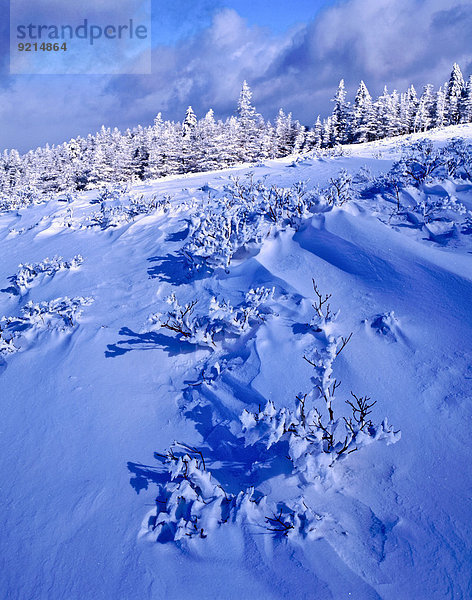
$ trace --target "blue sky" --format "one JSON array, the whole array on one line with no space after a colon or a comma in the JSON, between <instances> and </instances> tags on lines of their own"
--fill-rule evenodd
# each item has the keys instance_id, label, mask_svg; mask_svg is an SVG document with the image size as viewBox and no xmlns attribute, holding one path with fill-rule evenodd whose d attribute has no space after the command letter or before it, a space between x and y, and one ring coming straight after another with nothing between
<instances>
[{"instance_id":1,"label":"blue sky","mask_svg":"<svg viewBox=\"0 0 472 600\"><path fill-rule=\"evenodd\" d=\"M57 143L98 130L102 124L123 129L140 124L149 124L157 112L162 111L164 118L180 120L190 104L200 117L211 107L221 119L233 113L242 81L246 78L253 89L255 106L267 118L273 119L281 106L305 124L312 124L318 114L327 115L331 109L330 100L342 76L352 97L361 78L375 95L385 86L402 91L412 82L419 90L426 83L441 84L447 79L453 62L458 61L465 75L472 73L472 0L296 0L291 3L279 0L180 0L157 2L153 1L153 30L152 75L85 75L10 75L8 65L8 19L0 19L0 148L17 147L21 152L48 143ZM128 0L95 0L95 6L104 9L108 3L115 8L122 2L124 11ZM69 3L64 0L40 0L44 2L62 2L63 9L78 10L84 3ZM8 3L0 0L3 15L8 14Z\"/></svg>"},{"instance_id":2,"label":"blue sky","mask_svg":"<svg viewBox=\"0 0 472 600\"><path fill-rule=\"evenodd\" d=\"M174 44L178 41L195 34L209 27L215 14L225 8L231 8L247 20L248 26L257 26L265 28L276 34L280 34L297 25L306 23L314 18L319 11L325 6L333 4L335 0L296 0L283 2L276 0L272 2L268 0L235 0L228 2L221 0L201 0L193 3L188 0L176 0L171 3L153 3L154 42L165 44Z\"/></svg>"}]
</instances>

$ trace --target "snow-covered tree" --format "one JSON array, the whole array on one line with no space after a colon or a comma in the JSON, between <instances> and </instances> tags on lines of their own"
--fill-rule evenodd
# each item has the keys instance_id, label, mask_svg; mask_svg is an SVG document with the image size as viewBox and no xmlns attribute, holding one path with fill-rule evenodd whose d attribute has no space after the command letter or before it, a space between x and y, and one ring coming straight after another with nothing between
<instances>
[{"instance_id":1,"label":"snow-covered tree","mask_svg":"<svg viewBox=\"0 0 472 600\"><path fill-rule=\"evenodd\" d=\"M353 112L353 133L354 141L359 142L371 141L371 140L375 139L375 123L374 110L371 96L363 80L361 81L355 97Z\"/></svg>"},{"instance_id":2,"label":"snow-covered tree","mask_svg":"<svg viewBox=\"0 0 472 600\"><path fill-rule=\"evenodd\" d=\"M391 96L388 91L385 85L382 95L374 102L375 124L375 137L379 139L391 136L395 134L395 129L394 116Z\"/></svg>"},{"instance_id":3,"label":"snow-covered tree","mask_svg":"<svg viewBox=\"0 0 472 600\"><path fill-rule=\"evenodd\" d=\"M346 100L347 93L345 89L344 80L341 79L335 96L333 99L334 105L332 115L332 124L335 143L344 143L348 140L350 116L350 111L349 104Z\"/></svg>"},{"instance_id":4,"label":"snow-covered tree","mask_svg":"<svg viewBox=\"0 0 472 600\"><path fill-rule=\"evenodd\" d=\"M465 85L461 70L458 64L454 63L446 91L446 110L447 124L451 125L459 123L461 119L460 108L461 101Z\"/></svg>"},{"instance_id":5,"label":"snow-covered tree","mask_svg":"<svg viewBox=\"0 0 472 600\"><path fill-rule=\"evenodd\" d=\"M463 91L460 105L461 121L465 123L469 123L472 122L472 75L470 75Z\"/></svg>"},{"instance_id":6,"label":"snow-covered tree","mask_svg":"<svg viewBox=\"0 0 472 600\"><path fill-rule=\"evenodd\" d=\"M432 127L436 120L436 99L433 93L433 86L429 84L424 87L422 95L419 102L415 117L414 126L414 132L429 130Z\"/></svg>"},{"instance_id":7,"label":"snow-covered tree","mask_svg":"<svg viewBox=\"0 0 472 600\"><path fill-rule=\"evenodd\" d=\"M190 106L182 122L164 121L160 112L150 127L139 126L124 132L103 127L94 135L90 134L85 138L78 137L58 146L47 145L20 156L16 150L4 151L0 158L0 192L9 193L32 185L41 193L90 188L113 182L121 182L160 177L165 175L218 169L246 161L254 162L269 158L286 156L291 153L332 146L340 143L368 141L463 122L472 122L472 75L465 84L459 66L455 63L448 83L435 92L431 85L426 85L419 100L413 85L404 93L383 91L374 103L363 81L358 88L352 108L347 99L346 90L342 79L333 100L334 105L332 114L324 120L318 117L314 126L306 130L291 114L281 109L273 126L258 114L252 102L252 93L246 81L243 84L237 107L237 115L222 121L216 121L212 109L199 121Z\"/></svg>"},{"instance_id":8,"label":"snow-covered tree","mask_svg":"<svg viewBox=\"0 0 472 600\"><path fill-rule=\"evenodd\" d=\"M275 135L275 151L277 157L281 157L286 156L295 150L295 146L303 145L304 136L301 132L301 127L299 121L293 121L291 112L287 116L281 108L276 120Z\"/></svg>"},{"instance_id":9,"label":"snow-covered tree","mask_svg":"<svg viewBox=\"0 0 472 600\"><path fill-rule=\"evenodd\" d=\"M196 127L197 123L197 118L191 106L190 105L187 109L185 118L183 122L182 129L184 137L190 136L194 131Z\"/></svg>"},{"instance_id":10,"label":"snow-covered tree","mask_svg":"<svg viewBox=\"0 0 472 600\"><path fill-rule=\"evenodd\" d=\"M238 159L244 161L255 161L260 156L263 142L264 123L262 117L257 113L255 108L252 103L252 93L248 84L244 80L237 107L238 127Z\"/></svg>"},{"instance_id":11,"label":"snow-covered tree","mask_svg":"<svg viewBox=\"0 0 472 600\"><path fill-rule=\"evenodd\" d=\"M445 91L442 85L436 93L435 110L435 117L434 126L439 128L444 126L446 117L445 111L446 107L446 98Z\"/></svg>"}]
</instances>

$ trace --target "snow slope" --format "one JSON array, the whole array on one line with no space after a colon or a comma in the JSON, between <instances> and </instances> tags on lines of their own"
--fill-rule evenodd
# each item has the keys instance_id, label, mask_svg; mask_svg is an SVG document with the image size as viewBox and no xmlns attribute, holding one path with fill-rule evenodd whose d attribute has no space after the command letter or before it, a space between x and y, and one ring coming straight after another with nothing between
<instances>
[{"instance_id":1,"label":"snow slope","mask_svg":"<svg viewBox=\"0 0 472 600\"><path fill-rule=\"evenodd\" d=\"M202 269L192 275L179 251L188 241L192 217L202 204L209 210L233 176L244 178L249 170L268 185L289 186L301 180L322 187L343 168L354 175L365 166L375 175L388 171L398 154L401 139L349 147L345 156L278 160L259 166L157 181L133 187L132 194L171 196L169 203L116 226L91 225L90 215L98 210L97 191L84 192L68 204L61 197L48 203L0 214L0 315L20 317L22 306L62 298L92 298L73 313L63 307L2 325L6 331L16 331L15 352L0 353L0 385L2 405L0 597L10 600L251 599L471 599L472 480L469 463L472 410L472 240L461 213L452 224L437 221L423 225L393 216L392 205L374 196L358 197L340 207L316 210L297 227L273 228L260 245L235 257L228 268ZM257 413L270 399L277 408L295 409L295 396L313 388L314 368L303 358L316 348L323 353L329 339L307 325L314 317L312 277L339 316L326 326L329 334L353 337L333 363L334 376L341 382L334 408L343 412L350 391L377 401L371 419L379 424L385 416L402 435L396 444L372 443L326 469L321 477L304 477L292 471L285 456L244 445L239 417L244 410ZM151 526L163 467L154 452L164 453L175 439L200 449L212 473L230 496L254 486L269 501L261 520L244 518L244 511L219 526L213 518L205 539L157 540ZM196 345L148 321L150 314L166 312L165 298L174 292L182 304L198 299L196 310L206 315L212 296L239 306L249 290L263 286L275 292L264 308L263 320L214 346ZM295 503L302 495L317 523L312 535L275 536L264 519L278 502ZM430 196L452 196L472 210L472 185L448 181L430 186ZM19 282L11 279L21 265L59 256L67 262L79 254L84 262L33 269ZM458 135L472 141L472 125L428 134L439 145Z\"/></svg>"}]
</instances>

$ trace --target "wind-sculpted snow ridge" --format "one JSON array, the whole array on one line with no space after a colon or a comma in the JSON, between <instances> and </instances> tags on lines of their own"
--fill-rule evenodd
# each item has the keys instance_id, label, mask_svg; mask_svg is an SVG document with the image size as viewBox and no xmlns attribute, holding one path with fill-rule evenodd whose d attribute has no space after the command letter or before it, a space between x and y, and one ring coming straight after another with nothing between
<instances>
[{"instance_id":1,"label":"wind-sculpted snow ridge","mask_svg":"<svg viewBox=\"0 0 472 600\"><path fill-rule=\"evenodd\" d=\"M389 445L399 441L401 434L390 426L386 418L379 424L374 424L370 417L376 401L353 394L345 402L351 413L349 417L334 418L335 393L340 384L333 376L333 363L351 340L352 335L337 338L330 333L337 315L332 313L328 300L332 296L321 294L313 279L316 300L313 305L315 313L310 324L321 350L314 348L304 358L314 369L316 386L311 392L298 395L295 411L283 407L277 408L272 400L254 412L245 409L240 416L240 428L233 422L226 425L228 435L235 435L235 443L243 444L240 451L243 455L246 451L254 469L278 461L286 462L286 475L297 478L301 494L294 505L281 503L281 499L268 498L261 490L250 486L233 493L228 492L207 467L204 447L199 448L175 442L165 454L155 454L168 470L156 501L158 510L147 515L142 533L152 540L161 542L182 541L192 537L205 538L215 529L228 522L236 522L240 525L264 529L279 537L310 539L320 536L318 529L322 517L315 512L306 498L307 490L317 482L330 477L330 469L339 461L373 442L384 441ZM246 301L235 310L229 303L219 303L213 298L210 303L210 317L193 317L196 301L181 307L174 295L166 300L173 306L165 319L160 314L150 318L162 327L174 332L182 339L211 347L217 352L215 338L224 331L239 334L247 331L253 319L264 322L257 308L263 303L269 305L275 290L257 289L246 293ZM217 388L223 370L219 369L212 379L203 378L198 385ZM224 457L214 452L211 460L213 464L220 462ZM210 364L203 364L202 374L207 370ZM216 306L217 314L212 316Z\"/></svg>"}]
</instances>

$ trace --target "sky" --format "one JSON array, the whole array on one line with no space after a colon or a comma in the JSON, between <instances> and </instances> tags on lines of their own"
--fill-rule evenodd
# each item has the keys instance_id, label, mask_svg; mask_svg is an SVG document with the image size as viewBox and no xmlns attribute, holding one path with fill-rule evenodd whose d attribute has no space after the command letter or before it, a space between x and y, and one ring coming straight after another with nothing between
<instances>
[{"instance_id":1,"label":"sky","mask_svg":"<svg viewBox=\"0 0 472 600\"><path fill-rule=\"evenodd\" d=\"M372 94L379 94L385 86L402 91L413 83L419 91L426 82L439 86L447 80L453 63L458 62L465 76L472 73L472 0L254 0L151 0L152 32L151 73L138 75L11 75L9 61L9 19L0 20L0 148L18 148L21 153L41 145L60 143L74 137L95 132L102 126L124 128L150 124L159 111L165 119L181 120L190 104L200 117L211 107L219 119L234 113L242 81L246 79L251 87L256 109L272 121L281 107L306 125L311 125L319 114L326 116L331 112L331 101L340 79L344 78L352 100L360 80L364 80ZM34 4L38 19L47 3L54 4L61 17L69 10L76 12L88 2L72 3L67 0L36 0ZM121 9L124 16L131 0L94 0L96 14ZM0 0L1 15L9 16L9 3Z\"/></svg>"}]
</instances>

